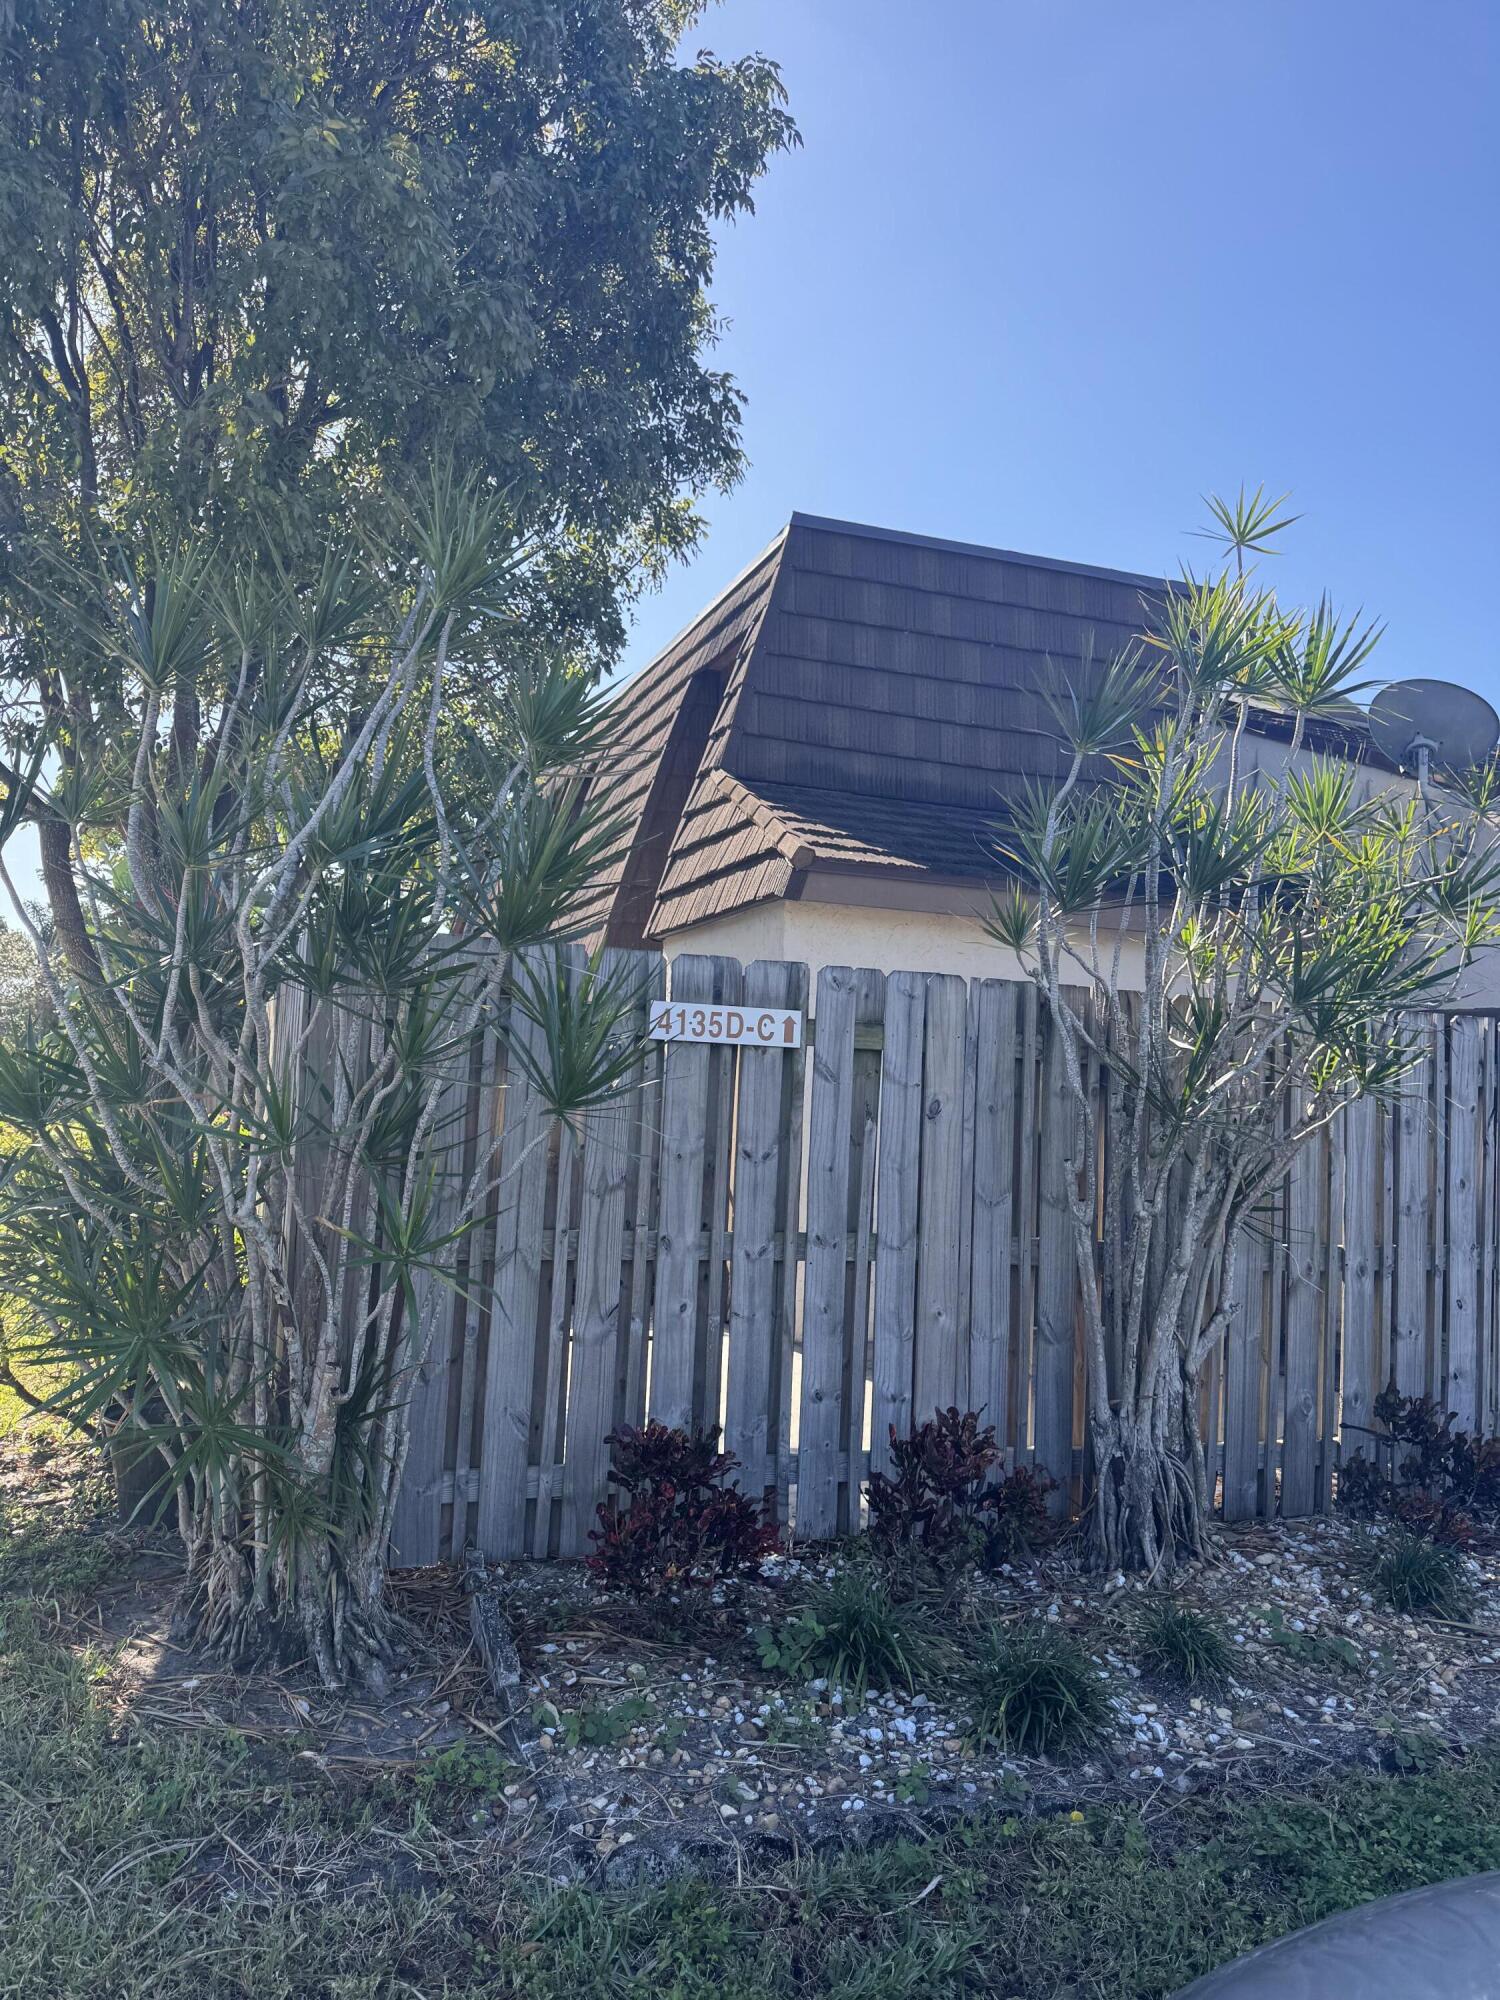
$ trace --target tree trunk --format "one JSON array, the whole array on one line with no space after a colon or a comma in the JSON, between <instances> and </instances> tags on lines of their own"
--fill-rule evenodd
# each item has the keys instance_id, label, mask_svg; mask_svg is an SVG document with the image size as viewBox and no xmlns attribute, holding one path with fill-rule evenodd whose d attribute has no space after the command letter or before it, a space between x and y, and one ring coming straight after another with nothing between
<instances>
[{"instance_id":1,"label":"tree trunk","mask_svg":"<svg viewBox=\"0 0 1500 2000\"><path fill-rule=\"evenodd\" d=\"M1096 1491L1091 1521L1090 1546L1093 1563L1106 1570L1171 1575L1181 1563L1206 1554L1211 1501L1197 1421L1197 1383L1186 1375L1177 1356L1170 1357L1167 1376L1152 1395L1139 1397L1134 1407L1112 1411L1103 1425L1095 1418Z\"/></svg>"},{"instance_id":2,"label":"tree trunk","mask_svg":"<svg viewBox=\"0 0 1500 2000\"><path fill-rule=\"evenodd\" d=\"M393 1655L393 1622L385 1599L383 1550L369 1537L288 1534L273 1518L268 1529L271 1549L249 1549L245 1539L208 1530L196 1542L178 1607L176 1629L242 1669L266 1661L310 1666L325 1688L363 1687L382 1692Z\"/></svg>"}]
</instances>

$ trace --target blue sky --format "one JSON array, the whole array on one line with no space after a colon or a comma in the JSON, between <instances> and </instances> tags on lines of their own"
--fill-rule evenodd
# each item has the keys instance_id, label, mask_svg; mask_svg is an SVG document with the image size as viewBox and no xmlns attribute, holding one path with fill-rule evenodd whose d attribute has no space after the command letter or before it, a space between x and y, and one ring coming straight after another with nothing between
<instances>
[{"instance_id":1,"label":"blue sky","mask_svg":"<svg viewBox=\"0 0 1500 2000\"><path fill-rule=\"evenodd\" d=\"M1500 389L1496 389L1500 272L1500 13L1491 0L1132 0L722 0L686 38L725 57L758 48L780 60L805 145L771 167L754 216L724 231L713 296L728 324L718 355L744 388L749 474L732 495L704 503L711 529L695 559L640 608L623 667L638 668L799 509L1096 563L1160 572L1207 551L1189 538L1203 492L1259 483L1291 491L1304 519L1272 574L1287 596L1332 595L1387 621L1382 675L1438 674L1500 697L1493 577L1500 516Z\"/></svg>"}]
</instances>

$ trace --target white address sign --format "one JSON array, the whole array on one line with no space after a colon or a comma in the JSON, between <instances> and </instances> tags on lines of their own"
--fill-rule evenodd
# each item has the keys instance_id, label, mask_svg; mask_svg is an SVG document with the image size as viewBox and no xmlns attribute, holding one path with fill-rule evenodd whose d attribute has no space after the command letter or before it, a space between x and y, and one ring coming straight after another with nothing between
<instances>
[{"instance_id":1,"label":"white address sign","mask_svg":"<svg viewBox=\"0 0 1500 2000\"><path fill-rule=\"evenodd\" d=\"M661 1001L651 1003L649 1037L658 1041L727 1044L745 1047L794 1049L802 1046L803 1015L800 1011Z\"/></svg>"}]
</instances>

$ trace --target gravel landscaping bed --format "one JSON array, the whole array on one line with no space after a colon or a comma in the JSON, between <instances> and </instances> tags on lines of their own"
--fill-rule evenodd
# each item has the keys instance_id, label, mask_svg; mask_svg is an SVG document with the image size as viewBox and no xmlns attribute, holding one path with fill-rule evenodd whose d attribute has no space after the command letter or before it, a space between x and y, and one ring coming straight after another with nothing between
<instances>
[{"instance_id":1,"label":"gravel landscaping bed","mask_svg":"<svg viewBox=\"0 0 1500 2000\"><path fill-rule=\"evenodd\" d=\"M1473 1744L1494 1730L1500 1705L1500 1549L1484 1548L1464 1558L1477 1608L1466 1624L1417 1619L1382 1607L1371 1584L1382 1531L1318 1520L1224 1529L1216 1562L1187 1574L1173 1596L1214 1619L1234 1648L1228 1677L1212 1688L1187 1688L1139 1663L1136 1627L1149 1594L1138 1581L1084 1575L1065 1553L971 1578L948 1617L960 1652L967 1623L982 1618L1059 1624L1084 1648L1108 1697L1106 1725L1088 1750L1058 1759L1001 1755L975 1746L971 1716L950 1687L859 1693L817 1679L792 1684L761 1669L755 1640L805 1593L858 1558L837 1546L769 1560L762 1583L695 1605L642 1608L602 1594L575 1565L515 1564L497 1572L497 1587L520 1638L523 1678L512 1768L496 1751L495 1795L474 1797L472 1823L547 1856L548 1872L626 1881L745 1849L867 1839L999 1805L1018 1813L1123 1796L1180 1795L1218 1784L1268 1786L1293 1769L1351 1762L1414 1769L1441 1744ZM413 1754L463 1762L452 1746L485 1715L476 1699L466 1719L453 1709ZM430 1714L429 1675L415 1674L407 1689L412 1723ZM444 1571L411 1576L410 1587L457 1595ZM677 1615L692 1637L661 1636Z\"/></svg>"}]
</instances>

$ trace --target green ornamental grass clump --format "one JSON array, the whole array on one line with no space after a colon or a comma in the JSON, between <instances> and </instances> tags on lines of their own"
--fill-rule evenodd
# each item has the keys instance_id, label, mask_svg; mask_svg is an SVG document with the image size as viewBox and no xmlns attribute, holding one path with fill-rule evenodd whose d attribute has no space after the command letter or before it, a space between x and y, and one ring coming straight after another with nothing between
<instances>
[{"instance_id":1,"label":"green ornamental grass clump","mask_svg":"<svg viewBox=\"0 0 1500 2000\"><path fill-rule=\"evenodd\" d=\"M893 1598L876 1574L862 1567L844 1571L806 1597L794 1614L776 1626L762 1627L756 1638L762 1666L796 1680L820 1678L862 1694L868 1687L913 1689L931 1657L930 1636L917 1608Z\"/></svg>"},{"instance_id":2,"label":"green ornamental grass clump","mask_svg":"<svg viewBox=\"0 0 1500 2000\"><path fill-rule=\"evenodd\" d=\"M1385 1600L1398 1612L1461 1620L1467 1618L1473 1606L1473 1590L1459 1555L1449 1547L1412 1536L1404 1536L1395 1541L1378 1556L1375 1567L1376 1583Z\"/></svg>"},{"instance_id":3,"label":"green ornamental grass clump","mask_svg":"<svg viewBox=\"0 0 1500 2000\"><path fill-rule=\"evenodd\" d=\"M1149 1600L1139 1619L1136 1636L1141 1661L1187 1686L1217 1683L1228 1677L1234 1651L1224 1630L1208 1617L1166 1595Z\"/></svg>"},{"instance_id":4,"label":"green ornamental grass clump","mask_svg":"<svg viewBox=\"0 0 1500 2000\"><path fill-rule=\"evenodd\" d=\"M1101 1733L1109 1708L1098 1671L1079 1645L1053 1624L1035 1623L1013 1628L992 1625L981 1638L964 1679L963 1691L970 1707L972 1738L978 1747L1034 1755L1050 1754L1081 1746Z\"/></svg>"}]
</instances>

